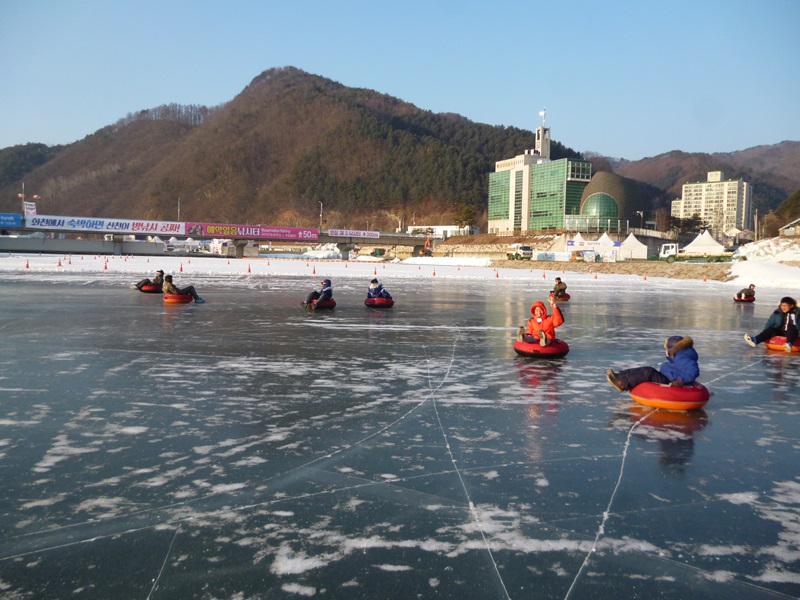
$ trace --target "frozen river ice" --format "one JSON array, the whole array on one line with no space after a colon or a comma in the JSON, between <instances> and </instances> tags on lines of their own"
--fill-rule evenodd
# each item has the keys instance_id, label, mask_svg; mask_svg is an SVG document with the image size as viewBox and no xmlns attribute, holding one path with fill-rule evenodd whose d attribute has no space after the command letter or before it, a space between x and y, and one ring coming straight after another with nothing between
<instances>
[{"instance_id":1,"label":"frozen river ice","mask_svg":"<svg viewBox=\"0 0 800 600\"><path fill-rule=\"evenodd\" d=\"M532 299L544 299L544 284L534 281L405 279L386 282L398 302L391 311L364 308L365 277L336 277L337 309L308 315L297 305L315 282L291 276L257 280L194 276L207 305L164 305L160 297L129 290L130 275L64 277L36 282L0 273L0 462L4 491L0 504L0 598L459 598L797 598L800 594L800 480L798 476L800 357L745 346L742 332L757 332L782 293L761 290L756 305L734 305L726 285L686 281L651 287L572 276L560 334L572 347L565 359L539 362L515 356L511 346L516 326L525 322ZM677 333L693 336L700 358L701 378L714 395L703 411L672 413L641 407L606 383L604 370L661 362L663 338Z\"/></svg>"}]
</instances>

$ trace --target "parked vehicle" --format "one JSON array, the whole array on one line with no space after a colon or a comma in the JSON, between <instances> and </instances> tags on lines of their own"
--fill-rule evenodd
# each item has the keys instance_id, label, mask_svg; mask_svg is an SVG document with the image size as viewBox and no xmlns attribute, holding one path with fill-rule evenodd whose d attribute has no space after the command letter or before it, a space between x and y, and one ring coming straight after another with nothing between
<instances>
[{"instance_id":1,"label":"parked vehicle","mask_svg":"<svg viewBox=\"0 0 800 600\"><path fill-rule=\"evenodd\" d=\"M506 248L506 252L508 260L531 260L533 255L533 250L531 246L517 243L511 245Z\"/></svg>"},{"instance_id":2,"label":"parked vehicle","mask_svg":"<svg viewBox=\"0 0 800 600\"><path fill-rule=\"evenodd\" d=\"M684 248L679 248L678 243L661 244L659 255L659 259L664 260L669 263L677 261L687 261L689 260L710 262L723 262L731 260L732 252L726 249L723 253L712 254L688 251Z\"/></svg>"}]
</instances>

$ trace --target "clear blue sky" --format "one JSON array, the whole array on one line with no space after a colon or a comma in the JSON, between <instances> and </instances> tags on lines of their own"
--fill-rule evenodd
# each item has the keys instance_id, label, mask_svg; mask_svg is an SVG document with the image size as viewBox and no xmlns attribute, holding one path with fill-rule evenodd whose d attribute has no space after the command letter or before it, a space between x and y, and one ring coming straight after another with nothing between
<instances>
[{"instance_id":1,"label":"clear blue sky","mask_svg":"<svg viewBox=\"0 0 800 600\"><path fill-rule=\"evenodd\" d=\"M291 66L347 85L384 92L430 111L458 113L476 122L533 129L541 123L538 112L545 107L553 139L575 149L635 160L669 151L728 152L788 140L800 141L800 50L796 41L800 24L800 0L552 1L375 1L301 2L242 0L219 2L179 0L0 0L0 148L30 142L57 144L74 142L135 111L169 103L216 105L231 100L258 74L272 67Z\"/></svg>"}]
</instances>

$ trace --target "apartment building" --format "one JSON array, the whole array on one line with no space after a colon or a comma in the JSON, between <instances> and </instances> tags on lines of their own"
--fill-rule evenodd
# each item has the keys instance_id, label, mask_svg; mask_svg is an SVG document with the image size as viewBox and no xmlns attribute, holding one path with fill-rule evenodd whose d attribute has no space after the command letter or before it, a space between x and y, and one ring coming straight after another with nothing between
<instances>
[{"instance_id":1,"label":"apartment building","mask_svg":"<svg viewBox=\"0 0 800 600\"><path fill-rule=\"evenodd\" d=\"M750 184L742 180L726 180L723 171L715 171L707 173L707 182L687 183L682 186L682 198L672 201L671 212L672 217L684 219L697 215L710 226L713 237L719 241L723 240L725 232L735 229L753 229L753 215L752 188Z\"/></svg>"}]
</instances>

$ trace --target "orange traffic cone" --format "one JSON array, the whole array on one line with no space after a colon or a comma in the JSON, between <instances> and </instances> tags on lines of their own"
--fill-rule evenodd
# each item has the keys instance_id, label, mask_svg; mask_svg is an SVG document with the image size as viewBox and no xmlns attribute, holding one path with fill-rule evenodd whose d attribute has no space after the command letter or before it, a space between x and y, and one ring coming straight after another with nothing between
<instances>
[{"instance_id":1,"label":"orange traffic cone","mask_svg":"<svg viewBox=\"0 0 800 600\"><path fill-rule=\"evenodd\" d=\"M180 263L179 272L183 272L182 263Z\"/></svg>"},{"instance_id":2,"label":"orange traffic cone","mask_svg":"<svg viewBox=\"0 0 800 600\"><path fill-rule=\"evenodd\" d=\"M29 262L27 259L26 262L25 268L30 268L29 266Z\"/></svg>"},{"instance_id":3,"label":"orange traffic cone","mask_svg":"<svg viewBox=\"0 0 800 600\"><path fill-rule=\"evenodd\" d=\"M376 269L375 267L373 270L373 274L375 275L377 274Z\"/></svg>"},{"instance_id":4,"label":"orange traffic cone","mask_svg":"<svg viewBox=\"0 0 800 600\"><path fill-rule=\"evenodd\" d=\"M246 272L251 273L251 267L249 263L248 266L248 271Z\"/></svg>"},{"instance_id":5,"label":"orange traffic cone","mask_svg":"<svg viewBox=\"0 0 800 600\"><path fill-rule=\"evenodd\" d=\"M57 266L60 267L62 266L61 258L60 260L59 258Z\"/></svg>"},{"instance_id":6,"label":"orange traffic cone","mask_svg":"<svg viewBox=\"0 0 800 600\"><path fill-rule=\"evenodd\" d=\"M495 277L498 278L499 278L499 273L496 269L495 271Z\"/></svg>"},{"instance_id":7,"label":"orange traffic cone","mask_svg":"<svg viewBox=\"0 0 800 600\"><path fill-rule=\"evenodd\" d=\"M594 273L594 279L597 279L597 273Z\"/></svg>"},{"instance_id":8,"label":"orange traffic cone","mask_svg":"<svg viewBox=\"0 0 800 600\"><path fill-rule=\"evenodd\" d=\"M643 277L643 280L646 281L647 279L646 273Z\"/></svg>"},{"instance_id":9,"label":"orange traffic cone","mask_svg":"<svg viewBox=\"0 0 800 600\"><path fill-rule=\"evenodd\" d=\"M546 278L546 276L544 272L542 272L542 278Z\"/></svg>"},{"instance_id":10,"label":"orange traffic cone","mask_svg":"<svg viewBox=\"0 0 800 600\"><path fill-rule=\"evenodd\" d=\"M313 267L312 268L312 274L316 274L315 266Z\"/></svg>"}]
</instances>

